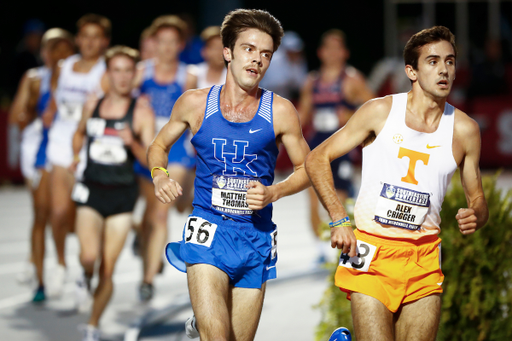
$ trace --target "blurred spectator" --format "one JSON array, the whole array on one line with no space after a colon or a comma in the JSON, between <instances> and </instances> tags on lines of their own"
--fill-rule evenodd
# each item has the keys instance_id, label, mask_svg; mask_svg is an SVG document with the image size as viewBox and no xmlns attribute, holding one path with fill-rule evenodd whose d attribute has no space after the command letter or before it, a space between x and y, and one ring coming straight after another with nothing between
<instances>
[{"instance_id":1,"label":"blurred spectator","mask_svg":"<svg viewBox=\"0 0 512 341\"><path fill-rule=\"evenodd\" d=\"M203 62L203 59L201 55L201 50L203 46L203 42L200 37L196 35L195 28L195 21L191 15L187 13L183 13L178 16L187 24L187 30L185 33L185 46L183 50L180 55L180 60L187 64L197 64Z\"/></svg>"},{"instance_id":2,"label":"blurred spectator","mask_svg":"<svg viewBox=\"0 0 512 341\"><path fill-rule=\"evenodd\" d=\"M417 32L411 24L406 24L400 31L397 46L399 50L394 56L387 56L377 62L373 68L368 78L368 85L379 97L395 93L407 92L411 90L411 83L405 72L405 66L402 54L403 48L412 35Z\"/></svg>"},{"instance_id":3,"label":"blurred spectator","mask_svg":"<svg viewBox=\"0 0 512 341\"><path fill-rule=\"evenodd\" d=\"M508 92L506 72L506 66L503 57L501 41L496 39L487 38L485 44L485 51L483 60L476 62L471 70L471 80L468 92L468 97L471 98L478 96L503 95Z\"/></svg>"},{"instance_id":4,"label":"blurred spectator","mask_svg":"<svg viewBox=\"0 0 512 341\"><path fill-rule=\"evenodd\" d=\"M31 19L24 24L23 31L23 37L16 49L16 53L10 70L9 83L9 94L11 98L14 96L20 80L26 71L29 69L40 66L43 64L39 54L42 36L45 30L45 25L39 19Z\"/></svg>"},{"instance_id":5,"label":"blurred spectator","mask_svg":"<svg viewBox=\"0 0 512 341\"><path fill-rule=\"evenodd\" d=\"M210 26L203 30L200 37L204 43L201 53L205 61L196 65L188 65L188 71L196 77L196 83L195 88L205 88L217 85L224 84L226 77L227 70L223 56L223 45L220 34L220 26Z\"/></svg>"},{"instance_id":6,"label":"blurred spectator","mask_svg":"<svg viewBox=\"0 0 512 341\"><path fill-rule=\"evenodd\" d=\"M140 38L139 46L140 52L140 57L141 61L154 58L156 51L156 41L152 31L152 27L146 27L142 32Z\"/></svg>"},{"instance_id":7,"label":"blurred spectator","mask_svg":"<svg viewBox=\"0 0 512 341\"><path fill-rule=\"evenodd\" d=\"M290 31L286 31L279 49L274 54L270 65L263 79L260 84L260 86L276 93L281 96L290 100L298 99L300 90L307 76L307 64L303 52L304 44L301 38L296 32Z\"/></svg>"}]
</instances>

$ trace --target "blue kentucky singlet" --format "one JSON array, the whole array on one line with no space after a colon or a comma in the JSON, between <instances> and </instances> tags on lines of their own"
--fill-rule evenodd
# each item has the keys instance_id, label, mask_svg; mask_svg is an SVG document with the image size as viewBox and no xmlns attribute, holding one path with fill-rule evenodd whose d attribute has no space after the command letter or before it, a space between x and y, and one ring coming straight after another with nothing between
<instances>
[{"instance_id":1,"label":"blue kentucky singlet","mask_svg":"<svg viewBox=\"0 0 512 341\"><path fill-rule=\"evenodd\" d=\"M151 105L155 113L155 132L158 133L169 120L174 104L184 92L187 75L187 69L186 64L180 62L177 69L174 82L162 84L156 82L154 78L155 74L155 62L153 58L144 62L145 64L143 83L140 88L140 92L149 96ZM173 154L178 155L184 154L195 155L190 143L190 133L185 133L176 142L170 152L170 159Z\"/></svg>"},{"instance_id":2,"label":"blue kentucky singlet","mask_svg":"<svg viewBox=\"0 0 512 341\"><path fill-rule=\"evenodd\" d=\"M156 118L156 131L158 132L168 121L173 107L178 98L183 94L186 80L186 65L182 63L179 64L177 69L175 78L173 82L161 84L156 82L154 78L155 74L155 61L151 59L144 62L145 64L143 80L142 84L140 88L140 92L149 96L151 104L154 110Z\"/></svg>"},{"instance_id":3,"label":"blue kentucky singlet","mask_svg":"<svg viewBox=\"0 0 512 341\"><path fill-rule=\"evenodd\" d=\"M246 202L247 184L251 181L258 181L267 187L273 184L275 167L278 150L273 125L273 93L261 88L261 96L258 109L254 117L248 122L237 123L228 121L223 115L220 109L220 93L223 86L213 86L208 95L204 118L201 127L191 140L197 151L197 164L195 184L194 208L198 208L215 214L222 215L238 222L258 224L266 224L271 223L272 215L272 203L258 211L251 211Z\"/></svg>"}]
</instances>

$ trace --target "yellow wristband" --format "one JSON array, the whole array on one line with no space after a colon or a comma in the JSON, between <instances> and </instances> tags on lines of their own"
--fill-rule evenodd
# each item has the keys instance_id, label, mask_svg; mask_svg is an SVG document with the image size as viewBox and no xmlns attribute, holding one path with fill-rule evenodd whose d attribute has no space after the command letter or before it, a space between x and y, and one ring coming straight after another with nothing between
<instances>
[{"instance_id":1,"label":"yellow wristband","mask_svg":"<svg viewBox=\"0 0 512 341\"><path fill-rule=\"evenodd\" d=\"M169 178L169 174L167 170L168 169L166 169L162 167L153 167L151 171L151 176L153 180L153 173L155 169L161 170L161 171L165 172L165 173Z\"/></svg>"},{"instance_id":2,"label":"yellow wristband","mask_svg":"<svg viewBox=\"0 0 512 341\"><path fill-rule=\"evenodd\" d=\"M80 162L80 158L79 155L74 155L73 160L75 162Z\"/></svg>"}]
</instances>

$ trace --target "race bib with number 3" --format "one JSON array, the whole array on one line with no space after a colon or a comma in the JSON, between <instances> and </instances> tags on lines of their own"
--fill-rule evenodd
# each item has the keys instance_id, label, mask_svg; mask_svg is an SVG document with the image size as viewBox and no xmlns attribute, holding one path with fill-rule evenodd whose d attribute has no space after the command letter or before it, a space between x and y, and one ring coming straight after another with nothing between
<instances>
[{"instance_id":1,"label":"race bib with number 3","mask_svg":"<svg viewBox=\"0 0 512 341\"><path fill-rule=\"evenodd\" d=\"M340 255L339 266L355 269L359 271L366 272L369 270L369 267L376 251L376 246L367 243L363 241L357 240L357 256L353 257L349 257L348 254L343 253Z\"/></svg>"},{"instance_id":2,"label":"race bib with number 3","mask_svg":"<svg viewBox=\"0 0 512 341\"><path fill-rule=\"evenodd\" d=\"M198 217L189 217L186 224L186 229L184 238L186 243L191 243L208 247L210 247L216 231L218 225L213 224L202 218Z\"/></svg>"}]
</instances>

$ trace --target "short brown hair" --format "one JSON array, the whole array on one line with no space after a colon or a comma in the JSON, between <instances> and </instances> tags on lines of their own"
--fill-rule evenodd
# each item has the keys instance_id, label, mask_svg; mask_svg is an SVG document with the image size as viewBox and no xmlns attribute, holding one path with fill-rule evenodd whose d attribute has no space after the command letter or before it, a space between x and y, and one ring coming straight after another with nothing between
<instances>
[{"instance_id":1,"label":"short brown hair","mask_svg":"<svg viewBox=\"0 0 512 341\"><path fill-rule=\"evenodd\" d=\"M144 40L149 38L153 36L153 34L152 27L150 26L146 28L141 32L140 39L140 41L144 41Z\"/></svg>"},{"instance_id":2,"label":"short brown hair","mask_svg":"<svg viewBox=\"0 0 512 341\"><path fill-rule=\"evenodd\" d=\"M324 44L327 37L333 36L338 39L342 41L345 46L346 42L346 36L344 32L342 30L338 29L331 29L323 33L320 39L320 46L322 46Z\"/></svg>"},{"instance_id":3,"label":"short brown hair","mask_svg":"<svg viewBox=\"0 0 512 341\"><path fill-rule=\"evenodd\" d=\"M105 54L105 60L107 68L109 67L109 62L115 57L120 56L124 56L129 58L133 60L134 64L136 64L140 59L139 53L138 50L131 48L127 46L118 45L108 49Z\"/></svg>"},{"instance_id":4,"label":"short brown hair","mask_svg":"<svg viewBox=\"0 0 512 341\"><path fill-rule=\"evenodd\" d=\"M413 69L417 70L421 47L428 44L441 41L445 41L449 42L452 46L454 50L455 58L457 55L457 51L455 43L455 37L451 31L447 27L441 26L436 26L423 30L413 35L409 40L406 45L404 49L403 56L405 65L411 65Z\"/></svg>"},{"instance_id":5,"label":"short brown hair","mask_svg":"<svg viewBox=\"0 0 512 341\"><path fill-rule=\"evenodd\" d=\"M275 52L280 45L284 33L280 22L276 18L266 11L253 9L237 9L228 13L225 17L221 27L221 34L223 46L233 50L236 41L240 33L252 28L259 30L270 35L273 41L273 51Z\"/></svg>"},{"instance_id":6,"label":"short brown hair","mask_svg":"<svg viewBox=\"0 0 512 341\"><path fill-rule=\"evenodd\" d=\"M201 32L200 37L203 42L206 43L211 39L217 37L221 38L220 37L220 26L210 26L206 28Z\"/></svg>"},{"instance_id":7,"label":"short brown hair","mask_svg":"<svg viewBox=\"0 0 512 341\"><path fill-rule=\"evenodd\" d=\"M87 25L88 24L95 24L99 26L103 29L105 37L110 39L111 37L112 26L110 20L104 16L99 15L90 13L83 16L77 21L77 31L79 32L83 26Z\"/></svg>"},{"instance_id":8,"label":"short brown hair","mask_svg":"<svg viewBox=\"0 0 512 341\"><path fill-rule=\"evenodd\" d=\"M178 33L181 40L185 40L187 29L187 25L185 21L180 18L176 15L164 15L156 18L153 22L151 26L152 35L156 35L159 30L163 28L174 28Z\"/></svg>"},{"instance_id":9,"label":"short brown hair","mask_svg":"<svg viewBox=\"0 0 512 341\"><path fill-rule=\"evenodd\" d=\"M72 34L66 30L59 28L55 27L55 28L48 29L43 35L41 41L41 46L44 47L51 41L58 41L62 40L67 42L71 45L70 46L74 47L74 40Z\"/></svg>"}]
</instances>

